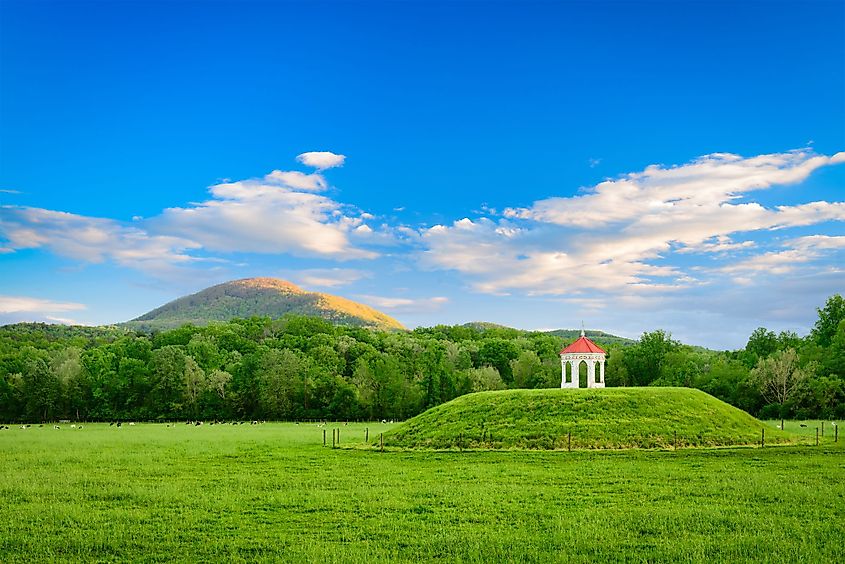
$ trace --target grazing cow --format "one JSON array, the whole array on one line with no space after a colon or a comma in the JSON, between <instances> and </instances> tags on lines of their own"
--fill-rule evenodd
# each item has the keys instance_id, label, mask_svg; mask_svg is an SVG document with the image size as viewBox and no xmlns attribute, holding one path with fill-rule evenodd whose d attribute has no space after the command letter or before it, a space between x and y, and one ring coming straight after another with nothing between
<instances>
[{"instance_id":1,"label":"grazing cow","mask_svg":"<svg viewBox=\"0 0 845 564\"><path fill-rule=\"evenodd\" d=\"M53 428L56 430L60 430L60 427L58 425L54 425Z\"/></svg>"},{"instance_id":2,"label":"grazing cow","mask_svg":"<svg viewBox=\"0 0 845 564\"><path fill-rule=\"evenodd\" d=\"M808 426L805 424L800 424L800 427L804 428Z\"/></svg>"},{"instance_id":3,"label":"grazing cow","mask_svg":"<svg viewBox=\"0 0 845 564\"><path fill-rule=\"evenodd\" d=\"M74 425L73 423L70 427L70 428L75 429L76 427L75 423Z\"/></svg>"},{"instance_id":4,"label":"grazing cow","mask_svg":"<svg viewBox=\"0 0 845 564\"><path fill-rule=\"evenodd\" d=\"M133 426L136 424L133 422L129 422L129 426Z\"/></svg>"}]
</instances>

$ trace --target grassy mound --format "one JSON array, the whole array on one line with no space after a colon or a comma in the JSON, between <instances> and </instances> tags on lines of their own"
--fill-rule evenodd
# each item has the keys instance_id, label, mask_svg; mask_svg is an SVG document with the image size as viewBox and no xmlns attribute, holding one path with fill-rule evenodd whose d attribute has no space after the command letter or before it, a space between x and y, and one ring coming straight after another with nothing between
<instances>
[{"instance_id":1,"label":"grassy mound","mask_svg":"<svg viewBox=\"0 0 845 564\"><path fill-rule=\"evenodd\" d=\"M385 445L409 448L483 448L568 449L570 440L572 449L661 448L667 447L747 445L759 444L764 426L766 443L797 443L797 436L768 426L746 413L701 391L687 388L652 388L637 388L509 390L470 394L433 408L409 420L384 436Z\"/></svg>"}]
</instances>

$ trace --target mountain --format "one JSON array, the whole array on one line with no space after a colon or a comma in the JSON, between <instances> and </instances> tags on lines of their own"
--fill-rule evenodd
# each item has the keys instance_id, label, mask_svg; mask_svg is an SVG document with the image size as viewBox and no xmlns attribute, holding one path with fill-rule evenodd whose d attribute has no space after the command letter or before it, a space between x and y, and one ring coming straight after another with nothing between
<instances>
[{"instance_id":1,"label":"mountain","mask_svg":"<svg viewBox=\"0 0 845 564\"><path fill-rule=\"evenodd\" d=\"M589 338L608 345L632 345L637 341L630 339L615 335L598 330L585 330L585 335ZM491 331L495 331L507 333L511 332L515 335L521 333L527 333L532 331L521 330L490 322L476 321L461 325L479 332ZM581 329L556 329L558 330L540 331L540 332L560 337L564 339L573 341L580 336Z\"/></svg>"},{"instance_id":2,"label":"mountain","mask_svg":"<svg viewBox=\"0 0 845 564\"><path fill-rule=\"evenodd\" d=\"M465 323L462 326L481 332L490 330L494 329L503 330L516 330L516 329L499 324L491 322L477 321Z\"/></svg>"},{"instance_id":3,"label":"mountain","mask_svg":"<svg viewBox=\"0 0 845 564\"><path fill-rule=\"evenodd\" d=\"M328 294L307 291L289 282L273 278L249 278L228 282L210 287L197 293L179 298L126 323L124 325L140 329L169 329L188 323L200 325L213 321L225 321L235 318L246 318L256 316L278 318L286 314L317 316L334 323L382 329L404 329L402 324L389 316L366 305L341 297Z\"/></svg>"},{"instance_id":4,"label":"mountain","mask_svg":"<svg viewBox=\"0 0 845 564\"><path fill-rule=\"evenodd\" d=\"M635 340L615 335L598 330L585 330L585 334L589 339L611 345L631 345L637 342ZM548 331L546 333L564 338L566 340L576 340L580 335L581 329L560 329L556 330Z\"/></svg>"}]
</instances>

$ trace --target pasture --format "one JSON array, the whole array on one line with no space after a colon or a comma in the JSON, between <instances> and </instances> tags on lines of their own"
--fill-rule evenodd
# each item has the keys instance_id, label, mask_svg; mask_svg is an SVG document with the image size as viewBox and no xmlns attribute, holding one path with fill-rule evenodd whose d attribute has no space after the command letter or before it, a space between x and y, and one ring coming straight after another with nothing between
<instances>
[{"instance_id":1,"label":"pasture","mask_svg":"<svg viewBox=\"0 0 845 564\"><path fill-rule=\"evenodd\" d=\"M328 425L325 429L340 428L342 449L323 448L322 429L312 424L269 423L257 426L140 424L119 429L103 424L86 424L82 430L49 426L0 430L0 558L3 562L186 561L375 562L379 561L520 562L654 561L845 562L845 448L826 433L821 446L619 451L381 451L351 447L362 442L368 426L371 442L391 424Z\"/></svg>"}]
</instances>

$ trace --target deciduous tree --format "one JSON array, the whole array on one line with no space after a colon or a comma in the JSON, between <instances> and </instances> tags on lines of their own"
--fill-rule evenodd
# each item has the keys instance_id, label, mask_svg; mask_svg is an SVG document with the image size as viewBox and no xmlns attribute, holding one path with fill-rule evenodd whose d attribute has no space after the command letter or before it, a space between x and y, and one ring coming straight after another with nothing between
<instances>
[{"instance_id":1,"label":"deciduous tree","mask_svg":"<svg viewBox=\"0 0 845 564\"><path fill-rule=\"evenodd\" d=\"M784 405L793 398L807 379L812 370L800 366L798 356L795 350L790 348L783 351L779 351L766 358L761 359L751 373L751 378L755 382L764 398L770 403L776 403Z\"/></svg>"}]
</instances>

